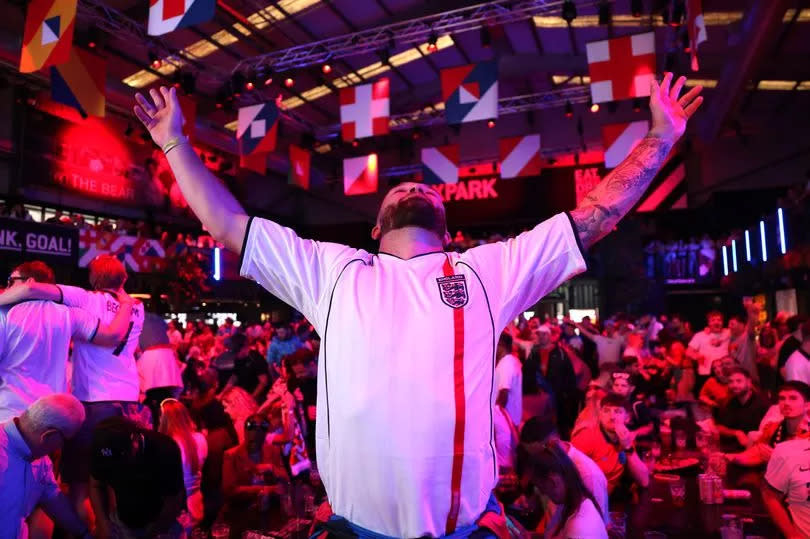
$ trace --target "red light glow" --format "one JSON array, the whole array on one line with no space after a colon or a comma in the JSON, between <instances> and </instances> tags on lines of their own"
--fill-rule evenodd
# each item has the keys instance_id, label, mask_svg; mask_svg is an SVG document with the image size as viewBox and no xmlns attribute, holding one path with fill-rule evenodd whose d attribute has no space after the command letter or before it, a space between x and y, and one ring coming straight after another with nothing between
<instances>
[{"instance_id":1,"label":"red light glow","mask_svg":"<svg viewBox=\"0 0 810 539\"><path fill-rule=\"evenodd\" d=\"M291 88L294 84L294 80L292 78L289 78L285 79L285 85L287 88Z\"/></svg>"}]
</instances>

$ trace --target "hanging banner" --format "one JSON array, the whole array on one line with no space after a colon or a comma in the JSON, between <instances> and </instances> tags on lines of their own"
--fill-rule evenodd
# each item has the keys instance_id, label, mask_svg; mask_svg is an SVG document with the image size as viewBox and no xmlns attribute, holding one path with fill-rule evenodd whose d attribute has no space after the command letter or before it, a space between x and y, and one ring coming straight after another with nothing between
<instances>
[{"instance_id":1,"label":"hanging banner","mask_svg":"<svg viewBox=\"0 0 810 539\"><path fill-rule=\"evenodd\" d=\"M40 260L50 265L76 265L78 249L78 230L70 226L44 224L35 222L4 218L0 218L0 251L3 257L14 258L21 260Z\"/></svg>"}]
</instances>

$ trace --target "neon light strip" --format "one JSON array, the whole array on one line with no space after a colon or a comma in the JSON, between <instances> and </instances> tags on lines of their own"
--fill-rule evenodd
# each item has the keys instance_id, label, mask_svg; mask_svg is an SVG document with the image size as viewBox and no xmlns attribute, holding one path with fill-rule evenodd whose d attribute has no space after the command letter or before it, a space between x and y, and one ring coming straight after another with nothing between
<instances>
[{"instance_id":1,"label":"neon light strip","mask_svg":"<svg viewBox=\"0 0 810 539\"><path fill-rule=\"evenodd\" d=\"M764 263L768 260L767 255L767 249L765 231L765 225L764 220L760 220L760 233L761 239L762 255L762 259Z\"/></svg>"},{"instance_id":2,"label":"neon light strip","mask_svg":"<svg viewBox=\"0 0 810 539\"><path fill-rule=\"evenodd\" d=\"M746 229L745 232L746 257L746 262L751 262L751 254L750 239L750 235L749 230Z\"/></svg>"},{"instance_id":3,"label":"neon light strip","mask_svg":"<svg viewBox=\"0 0 810 539\"><path fill-rule=\"evenodd\" d=\"M784 228L783 212L782 208L778 208L777 214L778 214L779 229L780 235L780 241L781 253L784 254L786 253L786 240Z\"/></svg>"},{"instance_id":4,"label":"neon light strip","mask_svg":"<svg viewBox=\"0 0 810 539\"><path fill-rule=\"evenodd\" d=\"M727 246L722 246L723 264L723 268L724 276L727 276L729 272L728 271L727 247Z\"/></svg>"},{"instance_id":5,"label":"neon light strip","mask_svg":"<svg viewBox=\"0 0 810 539\"><path fill-rule=\"evenodd\" d=\"M732 263L733 271L736 272L738 271L737 259L736 248L736 240L732 240L732 247L731 245L732 253Z\"/></svg>"},{"instance_id":6,"label":"neon light strip","mask_svg":"<svg viewBox=\"0 0 810 539\"><path fill-rule=\"evenodd\" d=\"M219 247L215 247L214 252L214 279L217 281L221 280L221 251Z\"/></svg>"}]
</instances>

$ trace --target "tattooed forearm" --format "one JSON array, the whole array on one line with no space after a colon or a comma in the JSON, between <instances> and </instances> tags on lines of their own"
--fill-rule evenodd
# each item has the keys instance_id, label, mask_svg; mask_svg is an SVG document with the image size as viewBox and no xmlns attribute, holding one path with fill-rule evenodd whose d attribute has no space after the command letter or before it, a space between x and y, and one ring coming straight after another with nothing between
<instances>
[{"instance_id":1,"label":"tattooed forearm","mask_svg":"<svg viewBox=\"0 0 810 539\"><path fill-rule=\"evenodd\" d=\"M621 164L612 171L588 194L571 214L583 245L587 248L609 233L623 216L627 214L640 198L662 165L672 146L671 141L648 134Z\"/></svg>"}]
</instances>

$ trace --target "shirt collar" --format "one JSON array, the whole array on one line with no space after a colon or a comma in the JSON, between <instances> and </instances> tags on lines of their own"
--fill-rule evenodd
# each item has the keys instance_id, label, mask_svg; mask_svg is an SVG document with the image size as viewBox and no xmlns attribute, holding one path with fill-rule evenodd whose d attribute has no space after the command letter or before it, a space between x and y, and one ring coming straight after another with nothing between
<instances>
[{"instance_id":1,"label":"shirt collar","mask_svg":"<svg viewBox=\"0 0 810 539\"><path fill-rule=\"evenodd\" d=\"M29 462L33 460L31 451L28 445L22 436L17 424L18 419L14 417L14 419L6 421L3 427L7 435L10 451L12 452L20 458Z\"/></svg>"}]
</instances>

